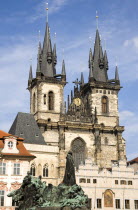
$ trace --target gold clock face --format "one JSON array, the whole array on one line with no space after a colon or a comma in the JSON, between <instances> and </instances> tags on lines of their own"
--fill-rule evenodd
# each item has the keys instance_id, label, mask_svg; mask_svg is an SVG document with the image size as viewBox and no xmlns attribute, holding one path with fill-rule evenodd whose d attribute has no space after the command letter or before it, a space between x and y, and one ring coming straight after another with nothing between
<instances>
[{"instance_id":1,"label":"gold clock face","mask_svg":"<svg viewBox=\"0 0 138 210\"><path fill-rule=\"evenodd\" d=\"M81 104L81 99L80 98L76 98L74 99L74 103L76 106L80 106Z\"/></svg>"}]
</instances>

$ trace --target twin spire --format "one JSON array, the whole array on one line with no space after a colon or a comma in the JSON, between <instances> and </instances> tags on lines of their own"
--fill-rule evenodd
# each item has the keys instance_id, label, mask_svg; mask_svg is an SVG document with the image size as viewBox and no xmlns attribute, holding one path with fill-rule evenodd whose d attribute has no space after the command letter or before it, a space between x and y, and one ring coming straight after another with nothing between
<instances>
[{"instance_id":1,"label":"twin spire","mask_svg":"<svg viewBox=\"0 0 138 210\"><path fill-rule=\"evenodd\" d=\"M92 50L90 47L89 56L89 81L94 81L107 82L108 80L108 72L107 74L108 68L108 61L106 49L103 54L103 51L100 38L98 28L96 31L96 35L94 47L94 52L92 55ZM119 81L118 69L116 67L115 80L115 81Z\"/></svg>"},{"instance_id":2,"label":"twin spire","mask_svg":"<svg viewBox=\"0 0 138 210\"><path fill-rule=\"evenodd\" d=\"M57 58L56 49L56 44L54 44L53 50L52 48L52 44L50 36L50 29L47 21L46 24L46 29L44 38L43 47L41 47L41 44L39 40L38 50L37 61L37 65L36 74L41 76L57 78L55 77L57 76L56 71ZM64 78L66 74L65 67L65 62L63 61L62 67L61 78L63 74L64 76ZM32 80L33 79L32 74L32 67L30 67L29 78L28 82Z\"/></svg>"},{"instance_id":3,"label":"twin spire","mask_svg":"<svg viewBox=\"0 0 138 210\"><path fill-rule=\"evenodd\" d=\"M50 35L50 29L47 21L46 25L46 29L44 38L43 47L41 47L41 44L39 40L39 42L37 60L37 75L41 75L46 77L55 78L61 76L66 81L65 61L63 60L62 66L62 70L60 75L58 74L57 76L56 71L57 58L56 49L56 44L54 44L53 50ZM108 80L108 72L107 74L108 68L108 61L106 49L103 54L103 51L100 38L98 29L97 28L96 33L94 48L94 52L92 54L92 50L90 47L89 56L89 82L94 81L107 82ZM30 83L31 82L33 78L32 73L32 65L30 68L28 83ZM115 81L119 81L119 78L118 69L116 66L115 75ZM84 83L84 78L82 73L81 75L81 85L85 84Z\"/></svg>"}]
</instances>

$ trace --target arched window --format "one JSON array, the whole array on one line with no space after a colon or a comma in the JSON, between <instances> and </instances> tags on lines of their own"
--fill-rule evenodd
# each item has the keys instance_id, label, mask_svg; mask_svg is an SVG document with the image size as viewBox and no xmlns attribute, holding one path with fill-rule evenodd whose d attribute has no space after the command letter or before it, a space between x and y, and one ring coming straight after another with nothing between
<instances>
[{"instance_id":1,"label":"arched window","mask_svg":"<svg viewBox=\"0 0 138 210\"><path fill-rule=\"evenodd\" d=\"M86 157L85 153L85 149L86 145L84 141L80 138L77 138L72 142L71 149L73 153L73 158L75 167L78 169L80 164L83 163L81 164L85 164L85 155Z\"/></svg>"},{"instance_id":2,"label":"arched window","mask_svg":"<svg viewBox=\"0 0 138 210\"><path fill-rule=\"evenodd\" d=\"M108 111L108 98L105 96L103 96L102 99L102 113L107 113Z\"/></svg>"},{"instance_id":3,"label":"arched window","mask_svg":"<svg viewBox=\"0 0 138 210\"><path fill-rule=\"evenodd\" d=\"M46 104L46 95L45 93L43 97L44 105Z\"/></svg>"},{"instance_id":4,"label":"arched window","mask_svg":"<svg viewBox=\"0 0 138 210\"><path fill-rule=\"evenodd\" d=\"M36 108L36 96L34 92L33 97L33 112L35 112Z\"/></svg>"},{"instance_id":5,"label":"arched window","mask_svg":"<svg viewBox=\"0 0 138 210\"><path fill-rule=\"evenodd\" d=\"M45 164L43 168L43 177L48 177L48 164Z\"/></svg>"},{"instance_id":6,"label":"arched window","mask_svg":"<svg viewBox=\"0 0 138 210\"><path fill-rule=\"evenodd\" d=\"M35 166L35 164L32 164L30 170L31 175L34 176L35 176L36 171Z\"/></svg>"},{"instance_id":7,"label":"arched window","mask_svg":"<svg viewBox=\"0 0 138 210\"><path fill-rule=\"evenodd\" d=\"M51 90L48 95L48 109L50 110L54 110L54 94Z\"/></svg>"}]
</instances>

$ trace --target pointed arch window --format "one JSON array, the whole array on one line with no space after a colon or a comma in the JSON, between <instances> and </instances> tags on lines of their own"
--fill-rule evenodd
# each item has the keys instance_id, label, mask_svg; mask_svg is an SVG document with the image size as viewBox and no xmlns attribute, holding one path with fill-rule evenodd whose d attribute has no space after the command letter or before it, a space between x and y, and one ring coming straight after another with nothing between
<instances>
[{"instance_id":1,"label":"pointed arch window","mask_svg":"<svg viewBox=\"0 0 138 210\"><path fill-rule=\"evenodd\" d=\"M30 174L33 176L35 176L36 172L35 164L32 164L30 170Z\"/></svg>"},{"instance_id":2,"label":"pointed arch window","mask_svg":"<svg viewBox=\"0 0 138 210\"><path fill-rule=\"evenodd\" d=\"M48 164L45 164L43 168L43 177L48 177L49 172L48 169Z\"/></svg>"},{"instance_id":3,"label":"pointed arch window","mask_svg":"<svg viewBox=\"0 0 138 210\"><path fill-rule=\"evenodd\" d=\"M77 138L72 142L71 149L73 153L73 158L75 167L78 169L80 164L85 164L85 160L86 156L85 158L86 154L85 155L86 148L86 144L81 138Z\"/></svg>"},{"instance_id":4,"label":"pointed arch window","mask_svg":"<svg viewBox=\"0 0 138 210\"><path fill-rule=\"evenodd\" d=\"M35 112L36 108L36 96L34 92L33 97L33 112Z\"/></svg>"},{"instance_id":5,"label":"pointed arch window","mask_svg":"<svg viewBox=\"0 0 138 210\"><path fill-rule=\"evenodd\" d=\"M103 96L102 99L102 113L108 113L108 97L107 96Z\"/></svg>"},{"instance_id":6,"label":"pointed arch window","mask_svg":"<svg viewBox=\"0 0 138 210\"><path fill-rule=\"evenodd\" d=\"M48 95L48 109L50 110L54 110L54 94L51 90Z\"/></svg>"}]
</instances>

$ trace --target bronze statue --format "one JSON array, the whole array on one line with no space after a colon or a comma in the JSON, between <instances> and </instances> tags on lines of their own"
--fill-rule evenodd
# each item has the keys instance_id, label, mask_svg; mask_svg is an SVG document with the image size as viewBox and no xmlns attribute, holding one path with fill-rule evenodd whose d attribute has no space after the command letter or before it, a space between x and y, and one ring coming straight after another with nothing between
<instances>
[{"instance_id":1,"label":"bronze statue","mask_svg":"<svg viewBox=\"0 0 138 210\"><path fill-rule=\"evenodd\" d=\"M64 184L68 186L71 186L76 184L75 171L73 158L72 153L73 152L69 151L66 158L66 166L65 173L63 181Z\"/></svg>"},{"instance_id":2,"label":"bronze statue","mask_svg":"<svg viewBox=\"0 0 138 210\"><path fill-rule=\"evenodd\" d=\"M47 207L53 207L53 209L58 209L60 210L64 208L62 207L68 207L69 210L74 209L87 210L88 198L84 193L84 192L81 187L76 184L75 173L74 163L73 160L72 153L73 152L69 151L66 158L66 166L64 178L62 183L57 186L53 186L52 184L48 184L46 187L46 183L41 181L41 175L37 178L31 176L29 171L25 177L21 186L19 189L12 192L7 195L10 197L19 204L18 209L21 210L38 210L42 208L40 207L44 207L41 209L45 210L50 209Z\"/></svg>"}]
</instances>

